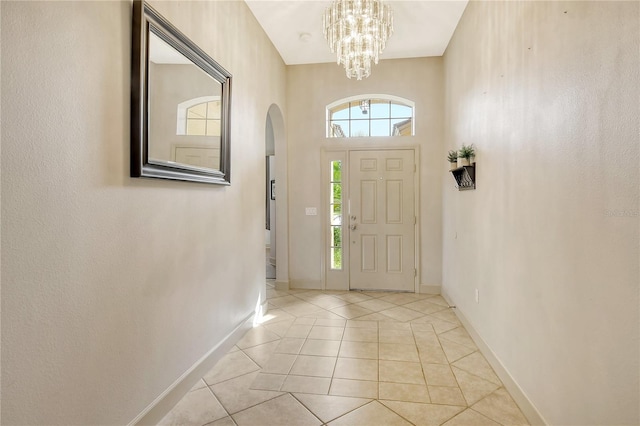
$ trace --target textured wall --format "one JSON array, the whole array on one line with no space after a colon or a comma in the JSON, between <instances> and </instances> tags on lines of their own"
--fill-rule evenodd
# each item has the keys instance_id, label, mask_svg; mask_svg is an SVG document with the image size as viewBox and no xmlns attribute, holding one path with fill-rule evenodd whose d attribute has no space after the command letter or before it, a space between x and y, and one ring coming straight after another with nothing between
<instances>
[{"instance_id":1,"label":"textured wall","mask_svg":"<svg viewBox=\"0 0 640 426\"><path fill-rule=\"evenodd\" d=\"M264 297L264 176L265 118L273 102L285 109L285 66L244 2L151 2L165 16L234 75L232 110L232 186L226 187L129 177L129 118L131 34L131 2L4 2L1 7L2 71L2 424L127 424L255 309L257 301Z\"/></svg>"},{"instance_id":2,"label":"textured wall","mask_svg":"<svg viewBox=\"0 0 640 426\"><path fill-rule=\"evenodd\" d=\"M445 55L446 103L446 150L473 142L478 149L477 191L457 192L443 163L443 288L550 424L639 424L639 320L639 86L639 2L470 2ZM474 289L480 289L479 303L475 302Z\"/></svg>"},{"instance_id":3,"label":"textured wall","mask_svg":"<svg viewBox=\"0 0 640 426\"><path fill-rule=\"evenodd\" d=\"M321 280L322 228L320 210L322 206L320 156L322 147L377 146L420 146L421 230L421 284L439 286L441 281L441 166L444 161L442 136L443 120L442 58L421 58L383 61L373 67L371 76L361 81L346 78L342 67L334 63L290 66L288 70L288 103L289 109L288 130L290 175L296 177L289 182L290 279L294 286L299 282L319 285ZM336 100L361 94L386 94L402 97L415 102L415 137L326 139L326 106ZM305 207L318 207L319 216L305 216Z\"/></svg>"}]
</instances>

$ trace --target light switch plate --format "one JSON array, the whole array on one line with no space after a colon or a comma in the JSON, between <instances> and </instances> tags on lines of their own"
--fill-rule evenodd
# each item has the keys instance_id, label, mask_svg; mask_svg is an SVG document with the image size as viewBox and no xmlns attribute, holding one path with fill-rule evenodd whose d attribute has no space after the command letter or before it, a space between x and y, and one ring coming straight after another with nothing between
<instances>
[{"instance_id":1,"label":"light switch plate","mask_svg":"<svg viewBox=\"0 0 640 426\"><path fill-rule=\"evenodd\" d=\"M317 208L313 207L308 207L304 209L306 210L305 211L306 215L313 216L317 215Z\"/></svg>"}]
</instances>

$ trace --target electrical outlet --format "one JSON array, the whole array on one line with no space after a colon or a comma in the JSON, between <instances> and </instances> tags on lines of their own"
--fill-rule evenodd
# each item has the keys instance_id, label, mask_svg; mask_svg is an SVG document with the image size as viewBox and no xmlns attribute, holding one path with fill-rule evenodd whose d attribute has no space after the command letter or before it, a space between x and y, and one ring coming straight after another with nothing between
<instances>
[{"instance_id":1,"label":"electrical outlet","mask_svg":"<svg viewBox=\"0 0 640 426\"><path fill-rule=\"evenodd\" d=\"M479 303L479 289L476 288L475 291L475 299L476 303Z\"/></svg>"}]
</instances>

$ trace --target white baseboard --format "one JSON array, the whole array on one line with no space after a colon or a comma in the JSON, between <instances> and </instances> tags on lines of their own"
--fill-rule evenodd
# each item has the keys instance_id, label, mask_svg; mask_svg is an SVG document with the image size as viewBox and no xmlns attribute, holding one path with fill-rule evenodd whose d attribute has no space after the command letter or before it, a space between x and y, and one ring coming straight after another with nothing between
<instances>
[{"instance_id":1,"label":"white baseboard","mask_svg":"<svg viewBox=\"0 0 640 426\"><path fill-rule=\"evenodd\" d=\"M320 290L322 289L322 285L321 281L303 280L291 280L290 283L290 288L295 289L309 289Z\"/></svg>"},{"instance_id":2,"label":"white baseboard","mask_svg":"<svg viewBox=\"0 0 640 426\"><path fill-rule=\"evenodd\" d=\"M127 426L141 425L156 425L194 386L242 337L253 325L253 320L255 313L251 313L230 333L220 342L210 350L191 367L185 372L135 418ZM266 312L266 305L263 311Z\"/></svg>"},{"instance_id":3,"label":"white baseboard","mask_svg":"<svg viewBox=\"0 0 640 426\"><path fill-rule=\"evenodd\" d=\"M275 289L278 290L285 291L289 290L289 282L287 281L275 281Z\"/></svg>"},{"instance_id":4,"label":"white baseboard","mask_svg":"<svg viewBox=\"0 0 640 426\"><path fill-rule=\"evenodd\" d=\"M439 285L420 285L419 289L419 293L422 294L440 294L441 292L441 286Z\"/></svg>"},{"instance_id":5,"label":"white baseboard","mask_svg":"<svg viewBox=\"0 0 640 426\"><path fill-rule=\"evenodd\" d=\"M546 425L548 424L507 370L502 364L496 355L484 341L477 332L458 307L453 310L483 355L489 363L504 385L531 425ZM441 296L451 305L455 305L446 292L442 291Z\"/></svg>"}]
</instances>

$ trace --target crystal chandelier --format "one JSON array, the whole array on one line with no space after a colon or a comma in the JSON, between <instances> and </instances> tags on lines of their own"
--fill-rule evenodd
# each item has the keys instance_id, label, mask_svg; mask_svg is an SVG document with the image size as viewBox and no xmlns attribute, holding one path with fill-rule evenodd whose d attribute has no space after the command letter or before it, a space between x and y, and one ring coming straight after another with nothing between
<instances>
[{"instance_id":1,"label":"crystal chandelier","mask_svg":"<svg viewBox=\"0 0 640 426\"><path fill-rule=\"evenodd\" d=\"M377 64L379 59L379 55L385 47L387 40L393 32L393 10L381 0L333 0L331 6L326 9L323 18L323 31L331 49L332 53L337 53L337 64L343 64L348 78L355 77L360 80L369 76L371 72L371 61Z\"/></svg>"}]
</instances>

